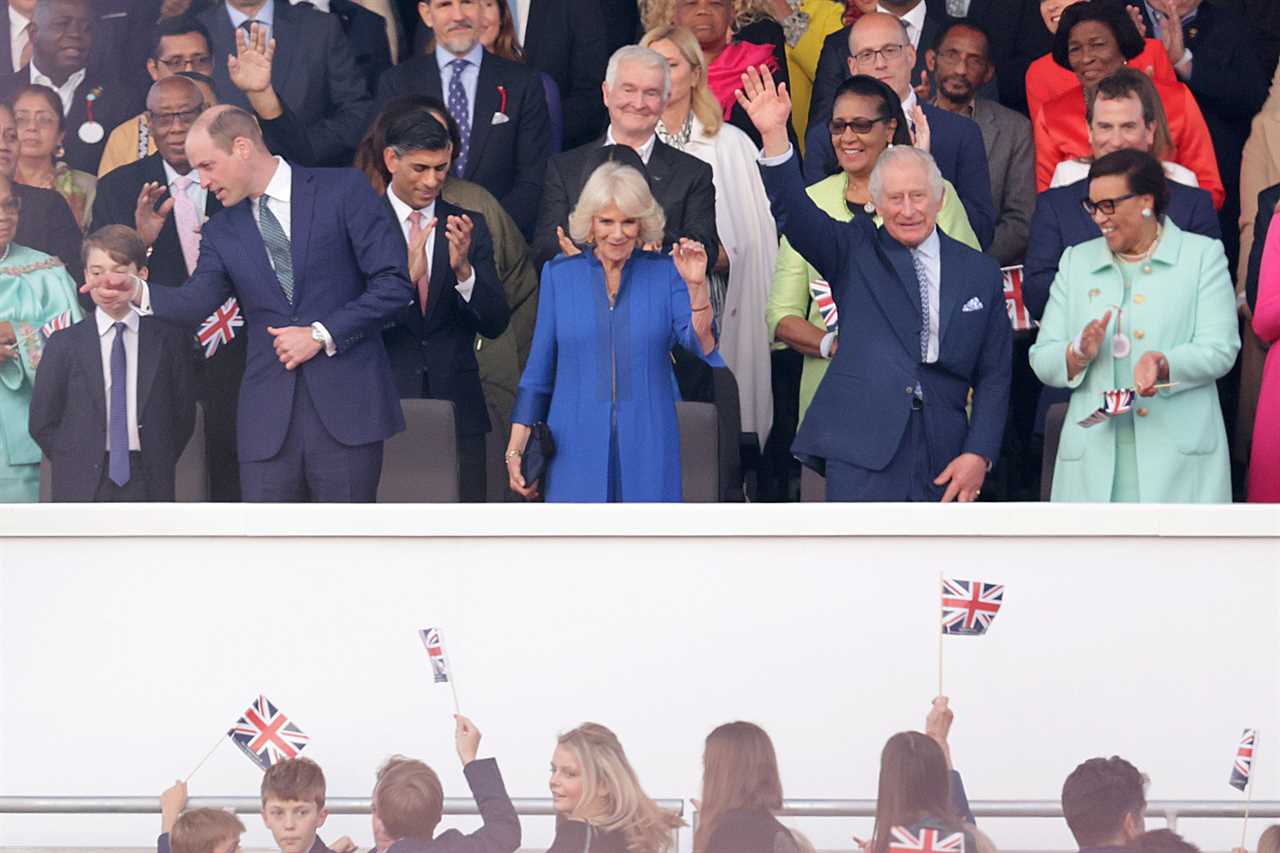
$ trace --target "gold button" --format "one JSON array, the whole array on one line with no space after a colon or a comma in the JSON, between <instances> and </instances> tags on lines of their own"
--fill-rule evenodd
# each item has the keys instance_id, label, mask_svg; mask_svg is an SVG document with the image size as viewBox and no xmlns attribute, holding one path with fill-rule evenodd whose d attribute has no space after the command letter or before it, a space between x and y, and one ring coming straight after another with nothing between
<instances>
[{"instance_id":1,"label":"gold button","mask_svg":"<svg viewBox=\"0 0 1280 853\"><path fill-rule=\"evenodd\" d=\"M1137 340L1143 340L1145 337L1145 332L1142 330L1136 330L1134 335Z\"/></svg>"},{"instance_id":2,"label":"gold button","mask_svg":"<svg viewBox=\"0 0 1280 853\"><path fill-rule=\"evenodd\" d=\"M1142 407L1138 408L1136 414L1140 417L1146 417L1150 411L1146 408Z\"/></svg>"},{"instance_id":3,"label":"gold button","mask_svg":"<svg viewBox=\"0 0 1280 853\"><path fill-rule=\"evenodd\" d=\"M1137 304L1142 304L1145 300L1145 296L1142 294L1136 294L1133 301Z\"/></svg>"}]
</instances>

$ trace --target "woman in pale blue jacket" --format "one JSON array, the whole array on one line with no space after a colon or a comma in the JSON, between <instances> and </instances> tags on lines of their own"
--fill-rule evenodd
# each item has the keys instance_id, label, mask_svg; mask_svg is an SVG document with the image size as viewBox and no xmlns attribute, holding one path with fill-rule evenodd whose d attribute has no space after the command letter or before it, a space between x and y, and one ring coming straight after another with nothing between
<instances>
[{"instance_id":1,"label":"woman in pale blue jacket","mask_svg":"<svg viewBox=\"0 0 1280 853\"><path fill-rule=\"evenodd\" d=\"M1145 151L1116 151L1096 161L1089 171L1089 192L1083 203L1104 235L1065 251L1031 355L1031 366L1045 385L1073 389L1059 447L1052 486L1052 500L1102 502L1231 502L1228 446L1215 381L1231 369L1240 346L1234 295L1221 242L1183 231L1163 215L1169 195L1161 165ZM1104 405L1104 391L1129 388L1136 391L1130 409L1086 427L1079 424Z\"/></svg>"}]
</instances>

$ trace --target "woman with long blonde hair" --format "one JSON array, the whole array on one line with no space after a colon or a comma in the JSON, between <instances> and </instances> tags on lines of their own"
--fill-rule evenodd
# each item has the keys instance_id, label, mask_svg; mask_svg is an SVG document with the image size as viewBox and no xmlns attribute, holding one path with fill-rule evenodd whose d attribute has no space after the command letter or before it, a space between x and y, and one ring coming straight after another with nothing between
<instances>
[{"instance_id":1,"label":"woman with long blonde hair","mask_svg":"<svg viewBox=\"0 0 1280 853\"><path fill-rule=\"evenodd\" d=\"M646 795L615 734L603 725L587 722L559 736L552 758L550 788L557 817L556 835L548 853L662 853L672 846L672 831L685 824L679 816L662 809Z\"/></svg>"}]
</instances>

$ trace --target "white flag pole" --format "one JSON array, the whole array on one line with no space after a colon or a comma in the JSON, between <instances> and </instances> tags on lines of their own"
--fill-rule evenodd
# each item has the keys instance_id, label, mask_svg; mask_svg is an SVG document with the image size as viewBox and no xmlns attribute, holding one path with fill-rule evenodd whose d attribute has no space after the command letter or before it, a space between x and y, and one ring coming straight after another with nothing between
<instances>
[{"instance_id":1,"label":"white flag pole","mask_svg":"<svg viewBox=\"0 0 1280 853\"><path fill-rule=\"evenodd\" d=\"M454 668L450 657L443 643L443 639L441 637L441 649L445 662L446 669L455 707L455 714L460 716L460 709L454 675Z\"/></svg>"},{"instance_id":2,"label":"white flag pole","mask_svg":"<svg viewBox=\"0 0 1280 853\"><path fill-rule=\"evenodd\" d=\"M1255 774L1259 740L1257 730L1254 730L1254 744L1252 757L1250 767L1249 779L1246 785L1246 801L1243 820L1240 847L1244 850L1247 834L1247 828L1251 803L1252 791L1252 785Z\"/></svg>"},{"instance_id":3,"label":"white flag pole","mask_svg":"<svg viewBox=\"0 0 1280 853\"><path fill-rule=\"evenodd\" d=\"M185 785L215 752L227 736L227 733L224 733L204 757L184 780Z\"/></svg>"}]
</instances>

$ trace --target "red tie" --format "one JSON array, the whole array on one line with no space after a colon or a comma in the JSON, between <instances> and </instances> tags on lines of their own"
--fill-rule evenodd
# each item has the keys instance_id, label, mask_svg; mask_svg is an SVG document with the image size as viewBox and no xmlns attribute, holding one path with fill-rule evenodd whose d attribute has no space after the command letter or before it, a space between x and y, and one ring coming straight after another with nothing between
<instances>
[{"instance_id":1,"label":"red tie","mask_svg":"<svg viewBox=\"0 0 1280 853\"><path fill-rule=\"evenodd\" d=\"M428 259L427 272L419 279L415 283L418 293L420 305L423 316L425 316L427 311L430 270L430 249L429 242L426 251ZM409 240L410 244L421 238L423 231L423 214L419 211L414 211L409 214L410 224L410 235Z\"/></svg>"}]
</instances>

